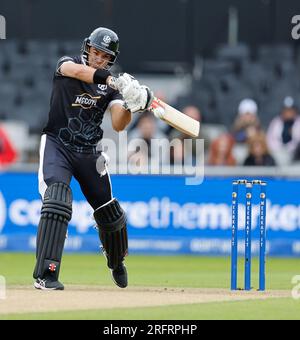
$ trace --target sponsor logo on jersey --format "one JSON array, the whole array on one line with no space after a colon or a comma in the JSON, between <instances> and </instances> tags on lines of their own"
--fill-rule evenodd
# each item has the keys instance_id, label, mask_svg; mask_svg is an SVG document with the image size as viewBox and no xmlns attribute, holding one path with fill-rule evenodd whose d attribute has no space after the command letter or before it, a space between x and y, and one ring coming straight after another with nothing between
<instances>
[{"instance_id":1,"label":"sponsor logo on jersey","mask_svg":"<svg viewBox=\"0 0 300 340\"><path fill-rule=\"evenodd\" d=\"M98 83L98 88L102 91L106 91L107 90L107 86L109 85L99 84Z\"/></svg>"},{"instance_id":2,"label":"sponsor logo on jersey","mask_svg":"<svg viewBox=\"0 0 300 340\"><path fill-rule=\"evenodd\" d=\"M81 107L84 109L89 109L93 107L96 107L97 103L97 100L101 98L101 96L94 97L87 93L84 93L80 95L77 95L75 101L72 105L72 107Z\"/></svg>"},{"instance_id":3,"label":"sponsor logo on jersey","mask_svg":"<svg viewBox=\"0 0 300 340\"><path fill-rule=\"evenodd\" d=\"M107 85L99 84L98 87L99 90L96 91L97 93L103 95L103 96L107 95Z\"/></svg>"}]
</instances>

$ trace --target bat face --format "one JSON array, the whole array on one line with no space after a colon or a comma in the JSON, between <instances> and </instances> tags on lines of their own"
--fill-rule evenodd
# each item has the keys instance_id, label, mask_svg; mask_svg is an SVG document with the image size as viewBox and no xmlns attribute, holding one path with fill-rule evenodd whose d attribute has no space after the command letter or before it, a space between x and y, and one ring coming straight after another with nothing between
<instances>
[{"instance_id":1,"label":"bat face","mask_svg":"<svg viewBox=\"0 0 300 340\"><path fill-rule=\"evenodd\" d=\"M192 137L198 137L200 132L200 122L199 122L179 111L162 101L156 98L155 97L152 103L150 109L155 115L157 117L164 121L171 126L180 131Z\"/></svg>"}]
</instances>

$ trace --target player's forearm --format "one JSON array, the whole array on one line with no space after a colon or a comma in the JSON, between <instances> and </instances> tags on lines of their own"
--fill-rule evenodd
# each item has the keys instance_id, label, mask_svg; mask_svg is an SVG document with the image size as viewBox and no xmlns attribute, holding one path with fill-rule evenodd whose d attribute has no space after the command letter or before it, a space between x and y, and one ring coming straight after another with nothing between
<instances>
[{"instance_id":1,"label":"player's forearm","mask_svg":"<svg viewBox=\"0 0 300 340\"><path fill-rule=\"evenodd\" d=\"M111 113L112 123L113 129L118 132L125 130L125 129L131 121L132 117L132 116L131 112L125 109L120 105L114 105L111 109Z\"/></svg>"},{"instance_id":2,"label":"player's forearm","mask_svg":"<svg viewBox=\"0 0 300 340\"><path fill-rule=\"evenodd\" d=\"M113 127L115 131L119 132L125 130L128 125L131 121L131 113L128 111L124 110L124 111L117 121L114 122Z\"/></svg>"},{"instance_id":3,"label":"player's forearm","mask_svg":"<svg viewBox=\"0 0 300 340\"><path fill-rule=\"evenodd\" d=\"M89 66L76 64L71 62L67 62L63 64L62 65L60 69L61 73L65 76L74 78L82 81L88 83L106 84L107 79L110 77L110 73L108 71L102 70L98 70Z\"/></svg>"}]
</instances>

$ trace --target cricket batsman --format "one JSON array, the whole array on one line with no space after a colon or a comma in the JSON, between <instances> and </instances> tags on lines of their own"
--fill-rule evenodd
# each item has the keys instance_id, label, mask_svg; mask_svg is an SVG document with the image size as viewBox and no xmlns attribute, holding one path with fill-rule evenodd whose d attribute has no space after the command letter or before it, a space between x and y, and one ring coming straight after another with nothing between
<instances>
[{"instance_id":1,"label":"cricket batsman","mask_svg":"<svg viewBox=\"0 0 300 340\"><path fill-rule=\"evenodd\" d=\"M42 200L41 215L37 235L36 263L33 275L35 280L34 287L43 290L63 290L64 286L59 280L59 275L67 227L72 215L72 194L70 186L72 176L79 182L82 192L94 210L94 215L107 264L111 272L113 280L117 286L124 288L128 285L127 272L124 263L124 259L128 251L128 241L126 223L126 216L117 199L113 197L110 178L107 168L107 157L97 146L103 135L101 125L105 111L110 110L113 129L119 132L124 130L131 120L132 113L147 110L151 104L153 97L152 92L128 74L123 74L116 78L112 77L109 70L115 62L119 53L119 38L112 30L100 27L93 31L89 37L84 40L80 56L64 56L58 61L53 80L53 85L48 123L43 130L40 147L39 190ZM104 168L101 173L97 172L96 163L99 157L103 158Z\"/></svg>"}]
</instances>

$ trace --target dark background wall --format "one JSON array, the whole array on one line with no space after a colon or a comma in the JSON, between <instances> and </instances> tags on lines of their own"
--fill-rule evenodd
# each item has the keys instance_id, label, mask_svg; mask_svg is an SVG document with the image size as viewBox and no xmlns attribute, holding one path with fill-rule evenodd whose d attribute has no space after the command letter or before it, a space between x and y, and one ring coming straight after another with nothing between
<instances>
[{"instance_id":1,"label":"dark background wall","mask_svg":"<svg viewBox=\"0 0 300 340\"><path fill-rule=\"evenodd\" d=\"M120 61L129 71L133 69L137 70L143 68L146 61L168 61L192 63L196 54L209 54L217 44L227 42L228 10L230 6L235 6L239 12L239 40L254 46L259 44L288 42L292 44L291 33L292 26L291 19L294 15L300 14L300 0L292 0L171 0L89 0L85 2L81 0L65 1L54 0L50 1L42 0L1 0L0 13L6 17L7 23L7 38L30 39L50 39L61 40L72 39L80 41L90 33L96 26L107 26L115 30L120 35L121 47Z\"/></svg>"}]
</instances>

